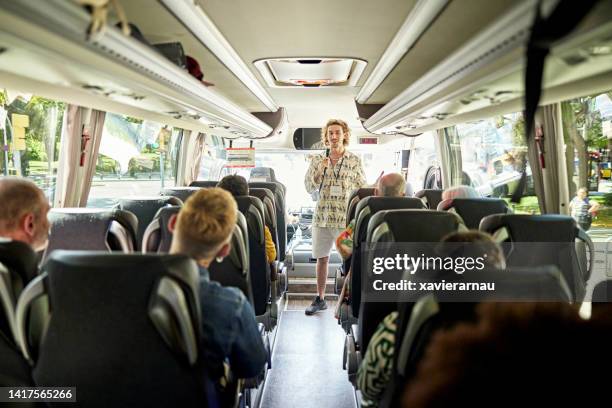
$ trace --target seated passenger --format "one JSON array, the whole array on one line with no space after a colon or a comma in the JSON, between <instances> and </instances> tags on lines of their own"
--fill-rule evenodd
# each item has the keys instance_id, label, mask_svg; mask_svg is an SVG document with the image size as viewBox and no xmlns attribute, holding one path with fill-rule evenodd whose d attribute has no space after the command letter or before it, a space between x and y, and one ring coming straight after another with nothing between
<instances>
[{"instance_id":1,"label":"seated passenger","mask_svg":"<svg viewBox=\"0 0 612 408\"><path fill-rule=\"evenodd\" d=\"M0 181L0 202L2 206L0 213L0 237L8 238L17 241L23 242L31 246L34 251L41 251L47 246L50 225L47 216L50 209L49 203L43 192L31 181L24 178L10 177L2 177Z\"/></svg>"},{"instance_id":2,"label":"seated passenger","mask_svg":"<svg viewBox=\"0 0 612 408\"><path fill-rule=\"evenodd\" d=\"M200 269L200 285L199 290L203 332L203 351L213 377L221 377L223 373L223 364L227 359L233 373L237 378L252 378L262 371L267 360L267 353L257 326L253 308L238 288L222 287L219 283L210 281L207 269L212 262L221 260L230 253L231 238L237 220L237 209L235 201L230 194L218 188L200 190L188 198L179 213L169 220L169 228L173 233L173 239L170 250L171 254L184 254L191 257L197 262Z\"/></svg>"},{"instance_id":3,"label":"seated passenger","mask_svg":"<svg viewBox=\"0 0 612 408\"><path fill-rule=\"evenodd\" d=\"M379 178L374 191L374 196L393 197L399 197L404 196L406 189L406 183L403 176L397 173L390 173ZM353 248L353 236L356 219L352 219L344 231L336 238L335 244L338 252L344 260L348 259L352 254ZM335 312L335 317L339 319L340 311L341 304L349 299L349 289L348 285L351 278L350 269L346 275Z\"/></svg>"},{"instance_id":4,"label":"seated passenger","mask_svg":"<svg viewBox=\"0 0 612 408\"><path fill-rule=\"evenodd\" d=\"M440 209L445 208L447 203L452 200L458 198L479 198L482 196L473 187L465 185L461 185L459 186L451 187L446 189L442 192L441 201L436 208Z\"/></svg>"},{"instance_id":5,"label":"seated passenger","mask_svg":"<svg viewBox=\"0 0 612 408\"><path fill-rule=\"evenodd\" d=\"M217 184L217 187L221 188L231 193L234 197L241 196L249 196L249 187L245 178L238 175L227 175ZM266 259L268 264L271 264L276 258L276 250L269 227L264 225Z\"/></svg>"},{"instance_id":6,"label":"seated passenger","mask_svg":"<svg viewBox=\"0 0 612 408\"><path fill-rule=\"evenodd\" d=\"M392 374L394 350L395 346L395 336L397 329L398 312L394 311L385 317L383 321L378 326L369 343L357 375L357 383L362 395L364 407L373 407L377 406L388 383ZM451 233L442 239L441 242L456 243L475 243L474 254L485 254L485 264L492 268L501 269L505 268L505 259L502 249L488 234L473 230L473 231Z\"/></svg>"},{"instance_id":7,"label":"seated passenger","mask_svg":"<svg viewBox=\"0 0 612 408\"><path fill-rule=\"evenodd\" d=\"M602 391L610 384L607 375L596 375L602 367L609 367L612 363L612 356L606 351L612 336L612 326L609 315L601 319L584 320L580 318L575 307L564 303L484 303L478 306L478 321L461 323L447 330L437 331L431 341L413 379L407 384L402 405L407 408L458 407L462 406L479 407L501 406L506 407L533 406L602 406Z\"/></svg>"},{"instance_id":8,"label":"seated passenger","mask_svg":"<svg viewBox=\"0 0 612 408\"><path fill-rule=\"evenodd\" d=\"M395 173L390 173L379 178L374 191L374 196L391 197L401 197L405 195L406 183L402 175ZM352 255L353 245L353 233L355 226L356 219L352 219L346 228L336 239L336 247L339 253L345 260Z\"/></svg>"}]
</instances>

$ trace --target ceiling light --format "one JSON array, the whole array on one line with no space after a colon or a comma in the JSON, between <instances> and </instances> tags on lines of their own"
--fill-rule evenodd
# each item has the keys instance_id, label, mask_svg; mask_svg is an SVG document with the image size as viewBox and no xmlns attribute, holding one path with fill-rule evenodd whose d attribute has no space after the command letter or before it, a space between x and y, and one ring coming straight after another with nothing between
<instances>
[{"instance_id":1,"label":"ceiling light","mask_svg":"<svg viewBox=\"0 0 612 408\"><path fill-rule=\"evenodd\" d=\"M270 111L276 111L278 106L249 69L229 43L210 19L199 6L195 4L194 0L160 0L175 16L204 45L256 96Z\"/></svg>"},{"instance_id":2,"label":"ceiling light","mask_svg":"<svg viewBox=\"0 0 612 408\"><path fill-rule=\"evenodd\" d=\"M450 0L419 0L410 13L380 59L358 94L356 98L358 103L363 104L367 101L401 59L416 42L427 29L447 4Z\"/></svg>"},{"instance_id":3,"label":"ceiling light","mask_svg":"<svg viewBox=\"0 0 612 408\"><path fill-rule=\"evenodd\" d=\"M319 57L315 58L295 57L291 58L271 58L258 60L253 63L259 71L269 87L300 87L337 86L355 86L367 64L365 61L353 58L340 58L336 57L326 58Z\"/></svg>"}]
</instances>

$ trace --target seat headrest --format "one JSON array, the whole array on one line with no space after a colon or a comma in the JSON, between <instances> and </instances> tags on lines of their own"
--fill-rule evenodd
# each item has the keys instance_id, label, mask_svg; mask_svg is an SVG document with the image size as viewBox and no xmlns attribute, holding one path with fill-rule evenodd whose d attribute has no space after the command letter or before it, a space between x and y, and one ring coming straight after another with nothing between
<instances>
[{"instance_id":1,"label":"seat headrest","mask_svg":"<svg viewBox=\"0 0 612 408\"><path fill-rule=\"evenodd\" d=\"M426 208L424 204L420 199L412 197L392 197L368 196L361 199L357 205L355 213L357 217L365 207L370 208L370 212L373 213L384 210L391 209L424 209Z\"/></svg>"},{"instance_id":2,"label":"seat headrest","mask_svg":"<svg viewBox=\"0 0 612 408\"><path fill-rule=\"evenodd\" d=\"M438 205L442 200L442 194L443 190L431 189L425 189L419 191L415 193L414 197L425 199L426 203L427 201L428 208L432 209L436 209Z\"/></svg>"},{"instance_id":3,"label":"seat headrest","mask_svg":"<svg viewBox=\"0 0 612 408\"><path fill-rule=\"evenodd\" d=\"M139 223L135 215L129 211L121 209L70 208L54 208L49 213L48 217L51 225L49 243L46 250L46 254L50 254L54 250L58 249L101 250L108 250L107 239L113 221L118 222L127 232L134 245Z\"/></svg>"},{"instance_id":4,"label":"seat headrest","mask_svg":"<svg viewBox=\"0 0 612 408\"><path fill-rule=\"evenodd\" d=\"M606 279L596 284L593 290L592 297L592 302L612 302L612 279Z\"/></svg>"},{"instance_id":5,"label":"seat headrest","mask_svg":"<svg viewBox=\"0 0 612 408\"><path fill-rule=\"evenodd\" d=\"M274 169L267 167L256 167L251 169L250 174L249 180L256 182L276 182L277 180L275 174Z\"/></svg>"},{"instance_id":6,"label":"seat headrest","mask_svg":"<svg viewBox=\"0 0 612 408\"><path fill-rule=\"evenodd\" d=\"M166 206L182 206L183 202L178 198L171 196L154 196L150 197L128 197L118 199L117 208L132 212L138 219L137 242L137 248L139 248L145 231L159 209Z\"/></svg>"},{"instance_id":7,"label":"seat headrest","mask_svg":"<svg viewBox=\"0 0 612 408\"><path fill-rule=\"evenodd\" d=\"M284 199L285 193L285 189L283 185L281 183L277 182L249 182L249 187L254 188L266 188L270 190L275 194L280 194Z\"/></svg>"},{"instance_id":8,"label":"seat headrest","mask_svg":"<svg viewBox=\"0 0 612 408\"><path fill-rule=\"evenodd\" d=\"M4 238L0 238L0 262L11 272L17 274L21 280L21 284L24 286L38 274L38 258L36 254L30 246L24 242L12 240Z\"/></svg>"},{"instance_id":9,"label":"seat headrest","mask_svg":"<svg viewBox=\"0 0 612 408\"><path fill-rule=\"evenodd\" d=\"M256 197L262 200L267 197L268 198L274 203L275 201L274 193L270 190L266 188L257 188L251 187L249 190L249 195L252 196Z\"/></svg>"},{"instance_id":10,"label":"seat headrest","mask_svg":"<svg viewBox=\"0 0 612 408\"><path fill-rule=\"evenodd\" d=\"M375 188L373 187L363 187L352 191L349 197L349 199L350 199L356 196L359 197L360 200L366 197L373 196L375 193Z\"/></svg>"},{"instance_id":11,"label":"seat headrest","mask_svg":"<svg viewBox=\"0 0 612 408\"><path fill-rule=\"evenodd\" d=\"M558 267L551 265L543 266L517 267L510 267L506 269L494 269L488 268L481 270L474 270L460 274L450 271L438 272L428 272L428 278L432 278L436 281L475 283L495 282L495 291L490 293L484 292L464 292L442 291L435 296L441 301L531 301L547 301L570 302L573 298L567 283Z\"/></svg>"},{"instance_id":12,"label":"seat headrest","mask_svg":"<svg viewBox=\"0 0 612 408\"><path fill-rule=\"evenodd\" d=\"M160 191L160 196L170 196L175 197L179 199L184 202L193 194L202 188L196 187L173 187L171 188L166 188Z\"/></svg>"},{"instance_id":13,"label":"seat headrest","mask_svg":"<svg viewBox=\"0 0 612 408\"><path fill-rule=\"evenodd\" d=\"M484 217L495 214L504 214L508 212L509 208L504 200L495 198L457 198L449 200L445 200L438 205L438 210L445 211L452 209L461 216L466 226L471 229L478 229L480 222Z\"/></svg>"},{"instance_id":14,"label":"seat headrest","mask_svg":"<svg viewBox=\"0 0 612 408\"><path fill-rule=\"evenodd\" d=\"M447 212L421 209L398 209L380 211L371 218L368 225L367 242L438 242L446 235L456 231L463 226L461 219L455 214Z\"/></svg>"},{"instance_id":15,"label":"seat headrest","mask_svg":"<svg viewBox=\"0 0 612 408\"><path fill-rule=\"evenodd\" d=\"M573 242L578 235L578 228L574 219L569 216L552 214L540 215L508 214L496 214L485 217L481 222L480 229L492 234L504 227L507 229L511 240L517 242Z\"/></svg>"},{"instance_id":16,"label":"seat headrest","mask_svg":"<svg viewBox=\"0 0 612 408\"><path fill-rule=\"evenodd\" d=\"M197 180L190 183L189 187L209 188L216 187L219 182L220 181L208 180L207 181L201 180Z\"/></svg>"},{"instance_id":17,"label":"seat headrest","mask_svg":"<svg viewBox=\"0 0 612 408\"><path fill-rule=\"evenodd\" d=\"M164 253L169 251L172 241L172 234L168 227L170 218L174 215L179 213L182 207L176 206L169 206L160 208L147 228L143 237L143 252L159 252Z\"/></svg>"}]
</instances>

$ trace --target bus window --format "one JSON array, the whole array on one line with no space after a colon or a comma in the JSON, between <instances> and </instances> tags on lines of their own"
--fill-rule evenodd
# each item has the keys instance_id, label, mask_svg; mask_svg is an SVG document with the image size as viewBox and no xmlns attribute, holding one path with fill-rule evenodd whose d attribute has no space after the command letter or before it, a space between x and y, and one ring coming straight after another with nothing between
<instances>
[{"instance_id":1,"label":"bus window","mask_svg":"<svg viewBox=\"0 0 612 408\"><path fill-rule=\"evenodd\" d=\"M456 178L457 182L461 179L461 184L469 184L479 191L481 195L505 198L515 213L539 214L540 210L537 197L535 193L531 176L531 171L527 162L527 186L525 194L519 204L510 203L509 199L520 181L523 163L527 161L527 148L524 139L524 120L521 113L512 113L475 122L457 125L456 128L460 146L460 159L462 175Z\"/></svg>"},{"instance_id":2,"label":"bus window","mask_svg":"<svg viewBox=\"0 0 612 408\"><path fill-rule=\"evenodd\" d=\"M439 166L435 146L435 135L432 131L410 139L410 153L408 169L407 180L412 186L415 192L427 188L435 188L437 183L428 183L426 179L428 178L428 173L431 173L433 169Z\"/></svg>"},{"instance_id":3,"label":"bus window","mask_svg":"<svg viewBox=\"0 0 612 408\"><path fill-rule=\"evenodd\" d=\"M2 175L22 176L32 179L44 192L51 203L54 197L63 117L65 107L63 103L35 96L22 94L0 89L0 144L5 147L0 151L0 171Z\"/></svg>"},{"instance_id":4,"label":"bus window","mask_svg":"<svg viewBox=\"0 0 612 408\"><path fill-rule=\"evenodd\" d=\"M105 120L96 169L93 179L88 201L88 207L109 207L114 205L117 198L134 195L157 195L161 188L175 185L176 168L182 130L168 128L161 124L149 121L145 121L125 116L108 113Z\"/></svg>"},{"instance_id":5,"label":"bus window","mask_svg":"<svg viewBox=\"0 0 612 408\"><path fill-rule=\"evenodd\" d=\"M225 154L223 140L216 136L212 135L206 138L198 175L197 180L220 180L225 163Z\"/></svg>"},{"instance_id":6,"label":"bus window","mask_svg":"<svg viewBox=\"0 0 612 408\"><path fill-rule=\"evenodd\" d=\"M593 211L585 226L589 224L588 232L594 239L609 237L612 232L612 180L611 176L612 120L612 91L601 94L582 97L562 102L562 113L569 191L571 200L577 197L577 189L586 188L588 192L587 200Z\"/></svg>"}]
</instances>

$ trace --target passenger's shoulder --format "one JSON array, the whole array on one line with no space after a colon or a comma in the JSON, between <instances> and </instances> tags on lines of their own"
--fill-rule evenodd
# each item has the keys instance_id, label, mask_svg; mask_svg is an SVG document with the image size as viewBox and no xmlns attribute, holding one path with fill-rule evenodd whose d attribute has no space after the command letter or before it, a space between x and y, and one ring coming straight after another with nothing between
<instances>
[{"instance_id":1,"label":"passenger's shoulder","mask_svg":"<svg viewBox=\"0 0 612 408\"><path fill-rule=\"evenodd\" d=\"M238 288L232 287L225 287L214 281L207 281L205 284L205 291L212 301L217 301L225 303L231 303L234 305L238 305L243 304L246 300L245 296Z\"/></svg>"}]
</instances>

